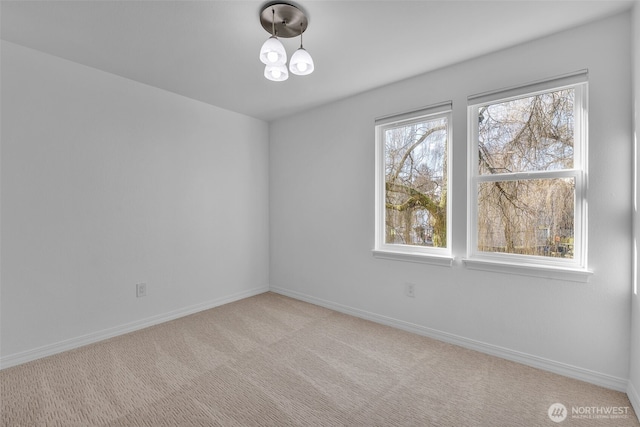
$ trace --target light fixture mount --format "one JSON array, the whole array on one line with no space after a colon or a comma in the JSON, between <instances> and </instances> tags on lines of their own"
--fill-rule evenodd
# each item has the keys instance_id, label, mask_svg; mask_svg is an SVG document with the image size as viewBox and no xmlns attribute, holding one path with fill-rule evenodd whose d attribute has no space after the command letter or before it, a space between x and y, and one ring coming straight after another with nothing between
<instances>
[{"instance_id":1,"label":"light fixture mount","mask_svg":"<svg viewBox=\"0 0 640 427\"><path fill-rule=\"evenodd\" d=\"M270 2L264 6L260 14L260 21L263 28L271 35L275 25L275 36L283 38L290 38L300 36L306 29L308 25L308 19L303 11L298 7L290 3L276 2Z\"/></svg>"}]
</instances>

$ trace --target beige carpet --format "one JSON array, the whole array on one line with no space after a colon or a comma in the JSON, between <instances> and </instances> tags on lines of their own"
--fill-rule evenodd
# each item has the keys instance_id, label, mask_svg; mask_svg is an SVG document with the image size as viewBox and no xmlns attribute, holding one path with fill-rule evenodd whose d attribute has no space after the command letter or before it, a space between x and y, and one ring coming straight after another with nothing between
<instances>
[{"instance_id":1,"label":"beige carpet","mask_svg":"<svg viewBox=\"0 0 640 427\"><path fill-rule=\"evenodd\" d=\"M349 316L272 293L267 293L75 350L0 371L2 426L335 426L607 426L640 426L626 395ZM627 418L573 418L572 407L627 408ZM551 422L547 411L553 403L563 403L570 414L562 423Z\"/></svg>"}]
</instances>

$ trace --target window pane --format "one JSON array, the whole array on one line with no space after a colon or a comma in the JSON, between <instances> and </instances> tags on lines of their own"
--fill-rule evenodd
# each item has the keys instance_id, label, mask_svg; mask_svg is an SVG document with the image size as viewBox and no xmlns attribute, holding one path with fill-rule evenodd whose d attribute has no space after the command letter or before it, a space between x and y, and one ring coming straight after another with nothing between
<instances>
[{"instance_id":1,"label":"window pane","mask_svg":"<svg viewBox=\"0 0 640 427\"><path fill-rule=\"evenodd\" d=\"M478 189L478 251L568 258L573 258L575 193L575 180L571 178L556 178L554 179L538 179L479 183Z\"/></svg>"},{"instance_id":2,"label":"window pane","mask_svg":"<svg viewBox=\"0 0 640 427\"><path fill-rule=\"evenodd\" d=\"M519 172L569 169L573 168L574 143L574 89L565 89L483 106L479 108L478 120L479 150L479 175Z\"/></svg>"},{"instance_id":3,"label":"window pane","mask_svg":"<svg viewBox=\"0 0 640 427\"><path fill-rule=\"evenodd\" d=\"M384 129L385 181L385 243L437 247L446 247L447 237L447 195L446 191L447 165L447 117L436 118Z\"/></svg>"}]
</instances>

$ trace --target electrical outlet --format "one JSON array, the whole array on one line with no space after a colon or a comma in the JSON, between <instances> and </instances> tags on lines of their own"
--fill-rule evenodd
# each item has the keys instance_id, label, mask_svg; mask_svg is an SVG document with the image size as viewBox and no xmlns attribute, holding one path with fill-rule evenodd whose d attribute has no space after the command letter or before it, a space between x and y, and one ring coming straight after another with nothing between
<instances>
[{"instance_id":1,"label":"electrical outlet","mask_svg":"<svg viewBox=\"0 0 640 427\"><path fill-rule=\"evenodd\" d=\"M415 285L410 283L405 283L405 295L408 297L415 297Z\"/></svg>"},{"instance_id":2,"label":"electrical outlet","mask_svg":"<svg viewBox=\"0 0 640 427\"><path fill-rule=\"evenodd\" d=\"M136 284L136 296L139 297L143 297L147 295L147 287L146 283L140 283Z\"/></svg>"}]
</instances>

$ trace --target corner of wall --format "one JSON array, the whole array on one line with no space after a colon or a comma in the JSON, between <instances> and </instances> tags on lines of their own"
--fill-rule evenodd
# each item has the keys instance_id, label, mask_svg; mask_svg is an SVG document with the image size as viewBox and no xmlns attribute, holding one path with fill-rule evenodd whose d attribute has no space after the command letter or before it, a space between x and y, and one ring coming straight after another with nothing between
<instances>
[{"instance_id":1,"label":"corner of wall","mask_svg":"<svg viewBox=\"0 0 640 427\"><path fill-rule=\"evenodd\" d=\"M640 1L636 1L633 7L632 22L633 39L632 44L632 65L633 73L632 77L633 93L633 143L635 157L634 162L634 192L632 196L634 201L633 211L634 255L634 270L631 301L630 354L629 379L627 394L638 418L640 421L640 298L638 286L638 265L640 261L636 243L640 240L640 216L637 205L640 194L640 182L638 178L638 167L640 163L638 144L638 134L640 127L640 53L638 49L640 45Z\"/></svg>"}]
</instances>

